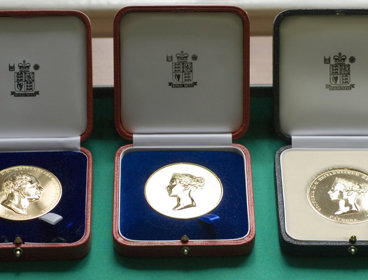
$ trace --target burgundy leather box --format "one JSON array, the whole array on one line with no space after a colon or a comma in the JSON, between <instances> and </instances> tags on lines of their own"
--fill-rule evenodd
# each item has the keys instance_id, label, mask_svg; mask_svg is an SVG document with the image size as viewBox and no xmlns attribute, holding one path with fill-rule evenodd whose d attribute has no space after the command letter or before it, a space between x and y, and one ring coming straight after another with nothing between
<instances>
[{"instance_id":1,"label":"burgundy leather box","mask_svg":"<svg viewBox=\"0 0 368 280\"><path fill-rule=\"evenodd\" d=\"M0 260L7 261L66 259L74 259L83 257L89 252L91 231L92 183L92 154L80 144L91 134L93 113L92 101L91 29L89 19L83 13L75 11L0 11L1 71L0 122L0 212L16 210L9 208L5 209L6 201L20 194L15 190L10 194L5 189L5 169L17 166L28 166L29 169L40 168L52 173L60 181L62 194L60 199L54 208L43 216L27 220L11 220L0 217ZM35 200L43 201L46 187L41 184L39 197ZM31 198L29 205L36 202Z\"/></svg>"},{"instance_id":2,"label":"burgundy leather box","mask_svg":"<svg viewBox=\"0 0 368 280\"><path fill-rule=\"evenodd\" d=\"M115 98L115 125L118 132L123 138L132 140L134 144L121 147L116 153L115 168L113 227L114 246L117 252L129 256L206 256L237 255L250 252L254 245L255 229L253 193L250 154L244 146L232 143L232 139L240 138L246 131L249 123L249 22L246 13L237 7L219 6L195 7L191 6L127 7L117 13L114 24ZM182 163L207 169L221 181L223 194L219 204L208 212L189 218L178 217L162 212L153 206L148 188L150 181L158 171ZM206 202L196 198L194 192L189 195L193 202L188 206L177 206L185 199L171 193L168 186L170 178L162 176L162 183L154 184L153 190L161 194L157 201L171 212L185 217L190 211L196 211ZM168 176L175 175L169 172Z\"/></svg>"}]
</instances>

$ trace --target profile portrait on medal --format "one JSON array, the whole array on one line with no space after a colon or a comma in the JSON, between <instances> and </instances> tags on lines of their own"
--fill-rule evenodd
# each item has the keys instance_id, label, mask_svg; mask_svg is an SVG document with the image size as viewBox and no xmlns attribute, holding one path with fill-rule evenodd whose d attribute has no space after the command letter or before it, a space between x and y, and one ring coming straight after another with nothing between
<instances>
[{"instance_id":1,"label":"profile portrait on medal","mask_svg":"<svg viewBox=\"0 0 368 280\"><path fill-rule=\"evenodd\" d=\"M196 203L193 197L193 193L198 190L203 188L205 184L205 179L201 177L197 177L190 174L177 173L173 173L169 184L166 188L167 192L170 197L174 197L177 199L177 203L173 210L180 210L196 206Z\"/></svg>"},{"instance_id":2,"label":"profile portrait on medal","mask_svg":"<svg viewBox=\"0 0 368 280\"><path fill-rule=\"evenodd\" d=\"M341 215L350 213L367 212L368 215L368 185L364 184L359 184L342 178L336 177L328 192L331 201L338 201L338 210L333 214L337 215Z\"/></svg>"},{"instance_id":3,"label":"profile portrait on medal","mask_svg":"<svg viewBox=\"0 0 368 280\"><path fill-rule=\"evenodd\" d=\"M27 210L30 204L40 199L43 189L38 181L34 176L24 173L14 174L5 179L0 189L0 197L5 198L1 201L1 205L19 214L27 215Z\"/></svg>"}]
</instances>

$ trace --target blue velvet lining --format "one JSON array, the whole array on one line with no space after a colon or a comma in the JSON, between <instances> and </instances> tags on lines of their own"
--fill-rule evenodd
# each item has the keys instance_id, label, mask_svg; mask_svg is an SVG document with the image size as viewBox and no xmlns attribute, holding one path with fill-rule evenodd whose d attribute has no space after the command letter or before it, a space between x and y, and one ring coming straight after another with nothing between
<instances>
[{"instance_id":1,"label":"blue velvet lining","mask_svg":"<svg viewBox=\"0 0 368 280\"><path fill-rule=\"evenodd\" d=\"M248 219L247 198L245 184L244 160L242 156L232 152L210 151L150 151L148 152L132 152L123 156L121 164L120 231L125 238L136 240L178 240L185 234L191 239L233 239L240 238L246 235L248 231ZM166 217L153 210L145 200L144 191L145 183L151 174L163 166L179 162L189 162L205 166L214 172L220 179L223 185L224 193L221 203L210 213L221 217L212 223L207 223L199 219L181 220Z\"/></svg>"},{"instance_id":2,"label":"blue velvet lining","mask_svg":"<svg viewBox=\"0 0 368 280\"><path fill-rule=\"evenodd\" d=\"M11 221L0 218L0 242L13 242L17 235L21 237L24 242L45 243L70 243L78 241L83 237L85 230L86 185L86 181L88 161L86 156L80 152L28 152L6 153L0 153L0 170L13 166L20 165L31 165L43 168L53 173L60 180L62 187L62 198L52 212L62 216L63 220L54 226L38 219L34 219L26 221Z\"/></svg>"}]
</instances>

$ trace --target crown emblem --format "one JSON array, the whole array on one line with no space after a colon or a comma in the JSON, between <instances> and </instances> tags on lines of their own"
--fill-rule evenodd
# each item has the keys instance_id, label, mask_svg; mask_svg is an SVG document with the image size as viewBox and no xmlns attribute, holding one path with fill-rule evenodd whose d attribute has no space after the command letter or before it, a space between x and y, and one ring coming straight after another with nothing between
<instances>
[{"instance_id":1,"label":"crown emblem","mask_svg":"<svg viewBox=\"0 0 368 280\"><path fill-rule=\"evenodd\" d=\"M347 57L345 56L347 55L342 55L340 51L338 54L339 55L334 55L333 58L336 64L344 64Z\"/></svg>"},{"instance_id":2,"label":"crown emblem","mask_svg":"<svg viewBox=\"0 0 368 280\"><path fill-rule=\"evenodd\" d=\"M23 63L18 63L18 67L20 71L29 71L29 70L31 66L31 65L30 63L26 63L25 59L24 61L23 59Z\"/></svg>"},{"instance_id":3,"label":"crown emblem","mask_svg":"<svg viewBox=\"0 0 368 280\"><path fill-rule=\"evenodd\" d=\"M184 53L182 50L181 52L176 54L177 61L179 62L183 61L187 61L189 56L189 54L188 53Z\"/></svg>"}]
</instances>

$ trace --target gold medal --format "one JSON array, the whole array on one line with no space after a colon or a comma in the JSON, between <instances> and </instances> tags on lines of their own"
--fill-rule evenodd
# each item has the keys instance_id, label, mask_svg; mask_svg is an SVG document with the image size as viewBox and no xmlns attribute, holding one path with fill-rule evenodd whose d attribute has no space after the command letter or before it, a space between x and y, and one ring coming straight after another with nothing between
<instances>
[{"instance_id":1,"label":"gold medal","mask_svg":"<svg viewBox=\"0 0 368 280\"><path fill-rule=\"evenodd\" d=\"M223 187L221 182L214 172L203 166L190 163L175 163L160 168L149 177L145 185L145 197L148 203L154 210L163 215L168 217L180 219L189 219L199 217L210 212L218 206L223 196Z\"/></svg>"},{"instance_id":2,"label":"gold medal","mask_svg":"<svg viewBox=\"0 0 368 280\"><path fill-rule=\"evenodd\" d=\"M62 187L57 177L47 170L33 166L15 166L0 171L0 217L5 219L21 221L33 219L45 215L57 205L62 195Z\"/></svg>"},{"instance_id":3,"label":"gold medal","mask_svg":"<svg viewBox=\"0 0 368 280\"><path fill-rule=\"evenodd\" d=\"M346 224L352 224L364 222L368 220L368 175L360 171L346 168L339 168L325 171L317 176L311 183L307 191L307 196L310 203L314 210L324 217L335 222Z\"/></svg>"}]
</instances>

